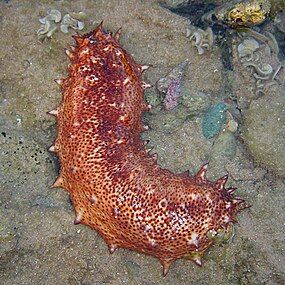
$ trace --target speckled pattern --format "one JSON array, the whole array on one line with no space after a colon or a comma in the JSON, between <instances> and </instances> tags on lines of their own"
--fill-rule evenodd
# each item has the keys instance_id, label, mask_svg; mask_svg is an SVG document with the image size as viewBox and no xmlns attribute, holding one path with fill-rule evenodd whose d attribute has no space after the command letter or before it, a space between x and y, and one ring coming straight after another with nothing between
<instances>
[{"instance_id":1,"label":"speckled pattern","mask_svg":"<svg viewBox=\"0 0 285 285\"><path fill-rule=\"evenodd\" d=\"M175 260L182 257L189 258L201 266L201 257L210 245L214 243L214 237L220 232L228 231L229 225L233 222L238 211L244 207L243 200L232 196L235 188L224 188L228 176L223 177L215 182L210 182L205 178L207 166L203 165L195 177L189 177L188 173L177 175L162 169L157 165L155 156L150 156L144 147L144 143L140 138L140 134L145 128L142 123L141 114L149 108L143 98L143 91L148 85L141 80L141 74L147 67L135 63L133 59L118 43L120 30L114 36L104 31L101 24L92 32L83 36L75 36L77 47L71 47L66 52L71 61L68 78L57 81L63 89L63 97L60 106L49 113L56 116L58 121L58 136L50 150L55 152L59 157L61 166L60 175L52 187L61 187L69 191L76 213L75 224L82 223L96 229L108 244L111 253L120 247L134 250L155 256L160 260L164 268L164 276L168 271L170 264Z\"/></svg>"}]
</instances>

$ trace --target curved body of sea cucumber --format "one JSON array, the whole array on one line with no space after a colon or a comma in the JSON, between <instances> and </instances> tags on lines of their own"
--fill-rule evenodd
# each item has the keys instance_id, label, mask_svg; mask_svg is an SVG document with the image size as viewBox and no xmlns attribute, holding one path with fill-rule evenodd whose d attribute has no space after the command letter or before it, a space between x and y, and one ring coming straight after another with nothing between
<instances>
[{"instance_id":1,"label":"curved body of sea cucumber","mask_svg":"<svg viewBox=\"0 0 285 285\"><path fill-rule=\"evenodd\" d=\"M66 52L71 61L68 78L56 81L62 86L63 96L60 106L49 113L56 116L58 121L58 135L51 149L59 156L61 166L60 174L52 187L62 187L68 191L76 212L75 224L81 223L97 230L107 243L111 252L120 247L138 251L157 257L163 265L165 275L174 260L183 257L190 259L200 266L202 255L214 241L212 237L222 231L227 231L241 207L243 200L232 196L234 188L225 189L227 175L215 182L211 182L206 179L206 164L194 177L190 177L187 173L176 175L167 170L161 169L156 163L155 157L148 155L140 138L140 134L144 129L141 119L142 113L149 108L143 98L143 90L147 86L141 79L142 71L147 67L137 64L118 42L119 32L114 36L103 31L101 23L92 33L74 37L77 45Z\"/></svg>"}]
</instances>

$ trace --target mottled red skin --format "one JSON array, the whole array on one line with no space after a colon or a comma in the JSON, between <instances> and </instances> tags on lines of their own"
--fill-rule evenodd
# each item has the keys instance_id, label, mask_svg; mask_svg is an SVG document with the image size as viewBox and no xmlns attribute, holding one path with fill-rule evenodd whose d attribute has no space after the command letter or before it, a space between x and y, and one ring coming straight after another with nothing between
<instances>
[{"instance_id":1,"label":"mottled red skin","mask_svg":"<svg viewBox=\"0 0 285 285\"><path fill-rule=\"evenodd\" d=\"M76 212L75 223L85 224L97 230L107 243L111 252L120 247L134 250L157 257L164 266L165 275L172 261L182 257L191 259L200 265L201 256L214 240L208 236L227 230L229 223L233 222L242 199L232 197L233 188L225 189L226 176L213 183L205 179L206 166L202 167L195 177L189 177L186 173L177 175L160 168L153 157L148 154L139 135L144 129L141 119L142 114L148 108L143 98L144 84L141 79L142 66L137 64L133 59L118 43L118 34L113 37L110 33L105 33L100 24L95 31L85 35L75 37L77 46L67 53L71 61L68 78L60 81L63 91L63 99L58 109L50 112L58 117L58 135L52 150L59 156L61 167L60 174L53 186L65 188L69 193Z\"/></svg>"}]
</instances>

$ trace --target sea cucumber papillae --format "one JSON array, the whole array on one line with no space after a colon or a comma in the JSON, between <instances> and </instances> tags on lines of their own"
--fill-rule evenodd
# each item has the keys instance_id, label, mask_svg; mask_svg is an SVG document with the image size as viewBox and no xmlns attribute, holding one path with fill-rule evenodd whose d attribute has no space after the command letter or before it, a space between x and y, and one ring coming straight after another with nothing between
<instances>
[{"instance_id":1,"label":"sea cucumber papillae","mask_svg":"<svg viewBox=\"0 0 285 285\"><path fill-rule=\"evenodd\" d=\"M69 193L76 213L75 224L81 223L97 230L107 243L111 253L118 248L126 248L158 257L163 266L164 276L168 271L171 263L180 257L188 258L201 266L201 256L214 241L214 237L222 232L228 232L230 224L234 222L237 212L244 207L242 199L233 197L234 188L225 188L227 175L214 182L206 180L207 165L202 166L200 170L193 178L186 173L176 175L158 166L155 157L148 154L140 137L140 133L145 129L141 120L142 113L149 109L143 98L143 91L147 85L141 79L141 73L148 67L137 64L118 42L119 32L114 35L105 32L101 24L92 32L82 36L74 36L77 45L66 52L71 61L68 78L56 81L61 85L63 92L62 102L58 108L49 113L57 117L58 127L58 134L54 144L50 149L58 155L61 167L59 176L53 186L66 189Z\"/></svg>"}]
</instances>

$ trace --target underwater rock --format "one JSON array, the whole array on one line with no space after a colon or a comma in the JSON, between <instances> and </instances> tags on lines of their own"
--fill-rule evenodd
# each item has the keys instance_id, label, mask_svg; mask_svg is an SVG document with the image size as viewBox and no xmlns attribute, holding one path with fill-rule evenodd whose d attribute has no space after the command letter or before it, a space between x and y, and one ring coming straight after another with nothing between
<instances>
[{"instance_id":1,"label":"underwater rock","mask_svg":"<svg viewBox=\"0 0 285 285\"><path fill-rule=\"evenodd\" d=\"M192 93L189 91L184 91L181 97L181 104L186 107L187 107L189 114L190 115L196 115L202 112L207 109L210 105L211 103L211 99L210 95L206 94L202 92Z\"/></svg>"},{"instance_id":2,"label":"underwater rock","mask_svg":"<svg viewBox=\"0 0 285 285\"><path fill-rule=\"evenodd\" d=\"M233 28L246 27L252 27L259 24L263 23L265 19L269 16L271 5L270 0L233 0L226 3L216 8L212 11L208 13L203 16L203 20L210 21L208 22L217 21L227 25Z\"/></svg>"},{"instance_id":3,"label":"underwater rock","mask_svg":"<svg viewBox=\"0 0 285 285\"><path fill-rule=\"evenodd\" d=\"M213 174L219 176L222 172L226 172L226 165L227 165L235 158L237 150L237 143L235 135L231 132L227 130L221 132L220 133L215 140L214 143L209 152L209 156L208 161L209 161L209 165L213 170Z\"/></svg>"},{"instance_id":4,"label":"underwater rock","mask_svg":"<svg viewBox=\"0 0 285 285\"><path fill-rule=\"evenodd\" d=\"M232 133L235 133L237 131L238 127L238 123L229 112L227 114L229 118L228 118L226 126L226 130L227 130Z\"/></svg>"},{"instance_id":5,"label":"underwater rock","mask_svg":"<svg viewBox=\"0 0 285 285\"><path fill-rule=\"evenodd\" d=\"M224 131L219 134L214 143L213 147L211 151L211 160L216 159L221 157L221 156L229 158L233 158L235 156L236 150L236 139L233 133L229 131Z\"/></svg>"},{"instance_id":6,"label":"underwater rock","mask_svg":"<svg viewBox=\"0 0 285 285\"><path fill-rule=\"evenodd\" d=\"M167 90L164 102L164 106L166 110L170 110L177 106L178 104L179 97L181 96L181 87L180 80L178 77L177 79L173 79L170 83Z\"/></svg>"},{"instance_id":7,"label":"underwater rock","mask_svg":"<svg viewBox=\"0 0 285 285\"><path fill-rule=\"evenodd\" d=\"M166 110L171 110L177 106L181 95L181 82L185 69L189 62L188 58L178 65L173 69L164 77L158 80L156 84L157 90L165 94L164 101L163 103Z\"/></svg>"},{"instance_id":8,"label":"underwater rock","mask_svg":"<svg viewBox=\"0 0 285 285\"><path fill-rule=\"evenodd\" d=\"M205 30L196 27L190 24L186 31L186 37L189 37L190 41L192 41L194 45L197 49L198 50L198 54L201 55L205 53L205 50L211 50L209 49L213 46L214 40L214 35L212 30L211 27L209 27Z\"/></svg>"},{"instance_id":9,"label":"underwater rock","mask_svg":"<svg viewBox=\"0 0 285 285\"><path fill-rule=\"evenodd\" d=\"M211 138L218 134L220 131L222 127L226 122L226 111L228 108L226 104L222 103L218 103L207 110L204 114L202 122L202 131L205 138Z\"/></svg>"},{"instance_id":10,"label":"underwater rock","mask_svg":"<svg viewBox=\"0 0 285 285\"><path fill-rule=\"evenodd\" d=\"M285 127L285 90L280 86L274 86L269 89L265 96L253 101L250 106L245 115L244 122L244 130L243 134L245 143L254 160L267 168L277 175L285 177L285 135L284 131Z\"/></svg>"},{"instance_id":11,"label":"underwater rock","mask_svg":"<svg viewBox=\"0 0 285 285\"><path fill-rule=\"evenodd\" d=\"M150 90L145 92L144 97L147 103L151 105L152 107L156 107L160 105L161 103L161 99L160 95L156 92L152 90Z\"/></svg>"}]
</instances>

